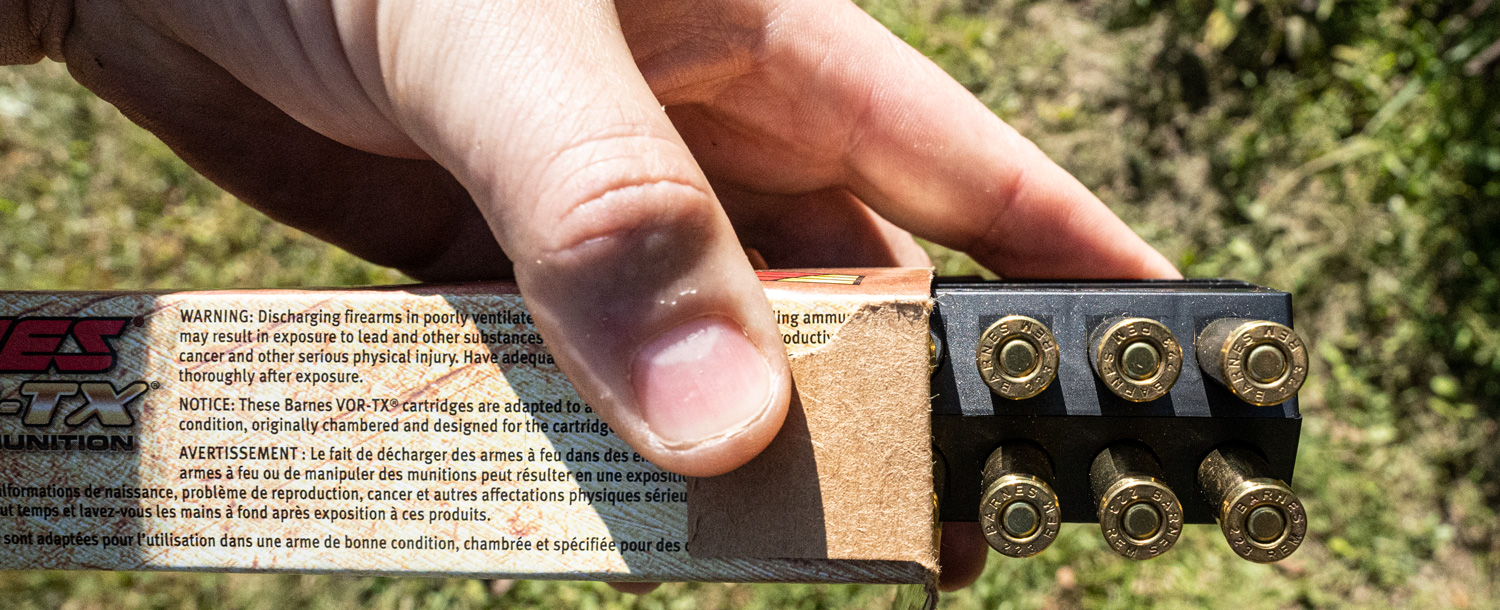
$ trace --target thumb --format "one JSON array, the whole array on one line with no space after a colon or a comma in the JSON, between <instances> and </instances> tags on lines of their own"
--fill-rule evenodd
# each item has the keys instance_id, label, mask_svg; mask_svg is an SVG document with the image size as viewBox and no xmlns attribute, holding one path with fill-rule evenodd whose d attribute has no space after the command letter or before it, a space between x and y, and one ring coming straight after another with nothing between
<instances>
[{"instance_id":1,"label":"thumb","mask_svg":"<svg viewBox=\"0 0 1500 610\"><path fill-rule=\"evenodd\" d=\"M791 379L771 308L707 180L638 71L609 2L492 3L439 2L416 9L404 4L385 5L373 19L383 84L392 116L422 149L455 174L473 196L515 268L519 286L550 349L583 398L641 454L662 467L685 475L708 476L726 472L748 461L771 441L785 416Z\"/></svg>"}]
</instances>

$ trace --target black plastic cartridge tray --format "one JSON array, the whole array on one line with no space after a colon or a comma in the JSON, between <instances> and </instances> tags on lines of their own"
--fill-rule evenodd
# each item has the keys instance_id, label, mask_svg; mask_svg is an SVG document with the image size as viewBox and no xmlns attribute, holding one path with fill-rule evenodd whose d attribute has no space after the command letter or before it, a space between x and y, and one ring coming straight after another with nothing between
<instances>
[{"instance_id":1,"label":"black plastic cartridge tray","mask_svg":"<svg viewBox=\"0 0 1500 610\"><path fill-rule=\"evenodd\" d=\"M1187 523L1214 523L1214 515L1195 480L1200 461L1217 446L1233 442L1246 443L1263 453L1274 477L1291 484L1301 423L1296 397L1276 406L1262 407L1247 403L1201 372L1194 348L1200 330L1218 318L1247 318L1273 321L1292 327L1291 295L1240 281L1222 280L1038 283L939 278L933 287L936 304L932 325L940 361L932 377L934 439L943 488L940 498L941 518L951 521L974 521L977 517L982 466L990 453L1004 441L1025 439L1040 445L1050 457L1063 521L1095 523L1098 519L1089 484L1089 467L1096 455L1113 441L1134 440L1146 444L1159 458L1169 484L1180 498ZM1167 326L1182 344L1182 373L1166 397L1138 404L1115 396L1095 373L1089 357L1089 334L1104 321L1125 316L1151 318ZM975 362L980 334L991 324L1005 315L1026 315L1047 324L1059 344L1058 377L1041 393L1029 399L1011 400L995 395L981 378Z\"/></svg>"}]
</instances>

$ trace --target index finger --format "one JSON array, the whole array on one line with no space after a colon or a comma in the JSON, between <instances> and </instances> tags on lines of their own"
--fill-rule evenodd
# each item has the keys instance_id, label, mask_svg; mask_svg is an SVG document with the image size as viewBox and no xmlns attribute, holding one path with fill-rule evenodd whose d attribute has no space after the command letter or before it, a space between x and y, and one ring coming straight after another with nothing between
<instances>
[{"instance_id":1,"label":"index finger","mask_svg":"<svg viewBox=\"0 0 1500 610\"><path fill-rule=\"evenodd\" d=\"M975 260L1002 275L1020 277L1117 278L1175 278L1181 275L1162 255L1148 245L1082 184L1004 122L940 68L850 3L842 9L861 13L846 20L860 25L835 35L828 48L841 49L837 67L843 90L831 93L860 111L845 161L851 189L885 218L933 242L969 253Z\"/></svg>"}]
</instances>

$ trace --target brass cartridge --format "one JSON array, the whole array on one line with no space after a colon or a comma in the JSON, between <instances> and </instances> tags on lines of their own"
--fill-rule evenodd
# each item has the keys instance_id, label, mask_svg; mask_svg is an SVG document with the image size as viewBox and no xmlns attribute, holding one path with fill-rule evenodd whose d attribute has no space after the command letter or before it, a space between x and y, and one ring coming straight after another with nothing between
<instances>
[{"instance_id":1,"label":"brass cartridge","mask_svg":"<svg viewBox=\"0 0 1500 610\"><path fill-rule=\"evenodd\" d=\"M1198 472L1199 484L1207 500L1214 509L1224 537L1236 554L1247 560L1262 563L1274 562L1286 558L1299 547L1306 535L1307 520L1304 508L1297 496L1284 482L1265 476L1269 469L1259 454L1248 448L1240 446L1226 446L1215 449L1201 462Z\"/></svg>"},{"instance_id":2,"label":"brass cartridge","mask_svg":"<svg viewBox=\"0 0 1500 610\"><path fill-rule=\"evenodd\" d=\"M1112 551L1131 559L1151 559L1169 550L1179 538L1184 521L1182 507L1175 493L1166 485L1160 464L1148 448L1135 442L1120 442L1111 445L1097 455L1090 470L1090 483L1097 506L1101 530Z\"/></svg>"},{"instance_id":3,"label":"brass cartridge","mask_svg":"<svg viewBox=\"0 0 1500 610\"><path fill-rule=\"evenodd\" d=\"M1028 316L1008 315L994 322L980 336L976 356L976 365L984 382L995 394L1008 399L1018 400L1033 397L1045 390L1056 377L1059 360L1059 350L1055 337L1045 324Z\"/></svg>"},{"instance_id":4,"label":"brass cartridge","mask_svg":"<svg viewBox=\"0 0 1500 610\"><path fill-rule=\"evenodd\" d=\"M1061 515L1057 496L1051 484L1053 473L1049 458L1040 447L1024 441L1013 441L1001 445L987 459L983 472L983 490L979 512L979 522L987 541L997 552L1012 557L1029 557L1046 549L1056 538L1060 529Z\"/></svg>"},{"instance_id":5,"label":"brass cartridge","mask_svg":"<svg viewBox=\"0 0 1500 610\"><path fill-rule=\"evenodd\" d=\"M1286 401L1296 394L1305 380L1308 369L1307 350L1297 333L1287 326L1272 321L1226 318L1213 321L1200 332L1195 348L1199 363L1205 374L1226 387L1242 400L1258 406L1272 406Z\"/></svg>"},{"instance_id":6,"label":"brass cartridge","mask_svg":"<svg viewBox=\"0 0 1500 610\"><path fill-rule=\"evenodd\" d=\"M929 329L928 353L929 351L929 376L934 375L942 363L944 346L942 340L935 331Z\"/></svg>"},{"instance_id":7,"label":"brass cartridge","mask_svg":"<svg viewBox=\"0 0 1500 610\"><path fill-rule=\"evenodd\" d=\"M1090 344L1095 347L1090 352L1090 358L1096 373L1112 393L1128 401L1145 402L1158 399L1167 394L1175 384L1181 371L1182 361L1181 346L1171 331L1159 321L1143 318L1125 318L1099 325L1090 336Z\"/></svg>"}]
</instances>

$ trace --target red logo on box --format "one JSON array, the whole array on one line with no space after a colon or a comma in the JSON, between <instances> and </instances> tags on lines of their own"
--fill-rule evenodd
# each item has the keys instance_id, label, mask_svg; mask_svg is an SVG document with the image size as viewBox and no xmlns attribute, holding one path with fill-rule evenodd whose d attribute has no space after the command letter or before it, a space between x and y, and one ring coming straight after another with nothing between
<instances>
[{"instance_id":1,"label":"red logo on box","mask_svg":"<svg viewBox=\"0 0 1500 610\"><path fill-rule=\"evenodd\" d=\"M131 318L68 318L22 317L18 318L0 318L0 373L102 373L113 369L116 363L116 353L110 341L123 333Z\"/></svg>"}]
</instances>

